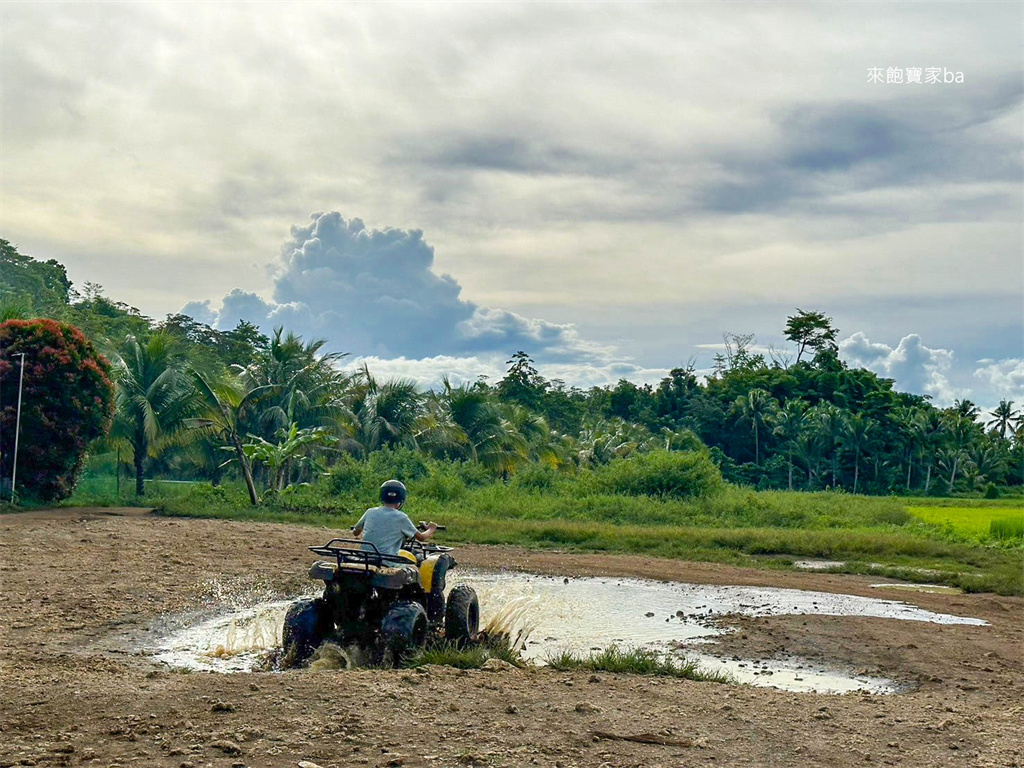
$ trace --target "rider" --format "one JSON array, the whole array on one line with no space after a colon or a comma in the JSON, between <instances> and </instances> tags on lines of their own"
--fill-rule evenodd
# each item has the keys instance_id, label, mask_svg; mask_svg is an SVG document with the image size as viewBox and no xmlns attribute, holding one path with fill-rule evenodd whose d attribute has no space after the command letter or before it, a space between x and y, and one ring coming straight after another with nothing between
<instances>
[{"instance_id":1,"label":"rider","mask_svg":"<svg viewBox=\"0 0 1024 768\"><path fill-rule=\"evenodd\" d=\"M414 538L419 541L427 541L433 536L438 526L432 522L428 523L424 531L419 531L401 508L407 497L407 490L402 482L392 479L383 483L380 490L381 506L366 510L352 530L356 536L362 536L363 541L374 545L381 554L397 555L403 543L408 539Z\"/></svg>"}]
</instances>

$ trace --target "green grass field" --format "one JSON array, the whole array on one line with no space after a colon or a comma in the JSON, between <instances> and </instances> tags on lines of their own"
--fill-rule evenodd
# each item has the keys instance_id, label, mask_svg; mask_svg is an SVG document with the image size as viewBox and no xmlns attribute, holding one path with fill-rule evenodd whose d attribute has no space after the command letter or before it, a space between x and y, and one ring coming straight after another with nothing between
<instances>
[{"instance_id":1,"label":"green grass field","mask_svg":"<svg viewBox=\"0 0 1024 768\"><path fill-rule=\"evenodd\" d=\"M463 490L443 500L413 489L406 510L414 520L432 520L449 526L442 540L450 544L468 543L593 552L626 553L777 569L792 568L795 560L818 558L845 562L838 570L956 586L969 591L1024 595L1024 541L1020 538L999 538L983 532L971 533L908 512L908 505L920 506L920 499L854 496L842 493L757 492L733 487L710 499L683 500L591 493L576 494L568 483L537 491L495 484ZM374 500L364 492L337 496L322 487L299 487L252 508L240 487L174 486L167 495L158 487L140 502L160 509L162 514L225 519L303 524L337 529L351 526ZM971 514L988 519L1012 516L1013 506L997 502L970 505ZM99 497L82 495L71 503L102 503ZM121 504L134 498L122 493Z\"/></svg>"},{"instance_id":2,"label":"green grass field","mask_svg":"<svg viewBox=\"0 0 1024 768\"><path fill-rule=\"evenodd\" d=\"M1024 510L1019 503L1015 505L998 503L994 504L965 506L961 505L937 506L909 506L908 510L913 516L927 523L943 527L958 534L981 540L1001 537L997 535L993 536L993 523L997 522L995 530L1008 530L1011 534L1008 538L1012 538L1012 533L1016 528L1018 537L1024 534Z\"/></svg>"},{"instance_id":3,"label":"green grass field","mask_svg":"<svg viewBox=\"0 0 1024 768\"><path fill-rule=\"evenodd\" d=\"M760 492L733 486L709 497L682 499L608 493L594 484L561 477L535 488L521 483L470 485L440 475L411 482L407 511L414 520L432 520L449 526L443 541L577 551L626 553L777 569L792 568L795 560L817 558L844 562L838 570L950 585L973 591L1024 594L1024 518L1021 499L969 499L870 497L842 493ZM252 508L239 482L216 488L204 483L146 482L147 496L135 498L133 482L122 480L118 495L114 478L85 476L68 504L78 506L144 505L157 507L163 514L211 518L304 524L338 529L351 526L367 507L376 505L375 490L363 486L332 494L326 484L295 487Z\"/></svg>"}]
</instances>

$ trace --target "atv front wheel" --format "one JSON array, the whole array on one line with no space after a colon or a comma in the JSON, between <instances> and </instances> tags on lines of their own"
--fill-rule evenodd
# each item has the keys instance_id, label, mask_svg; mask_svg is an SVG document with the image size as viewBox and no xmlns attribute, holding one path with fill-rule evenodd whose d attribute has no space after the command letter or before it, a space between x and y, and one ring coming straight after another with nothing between
<instances>
[{"instance_id":1,"label":"atv front wheel","mask_svg":"<svg viewBox=\"0 0 1024 768\"><path fill-rule=\"evenodd\" d=\"M381 649L386 663L396 663L406 654L412 650L420 648L425 644L428 630L428 623L426 611L422 605L413 601L400 601L391 606L381 622Z\"/></svg>"},{"instance_id":2,"label":"atv front wheel","mask_svg":"<svg viewBox=\"0 0 1024 768\"><path fill-rule=\"evenodd\" d=\"M327 606L322 599L303 599L293 604L286 613L283 632L283 647L286 659L297 665L306 661L323 642L330 629Z\"/></svg>"},{"instance_id":3,"label":"atv front wheel","mask_svg":"<svg viewBox=\"0 0 1024 768\"><path fill-rule=\"evenodd\" d=\"M459 585L454 587L448 597L445 612L445 639L460 645L465 643L479 632L479 605L478 598L473 588L467 585Z\"/></svg>"}]
</instances>

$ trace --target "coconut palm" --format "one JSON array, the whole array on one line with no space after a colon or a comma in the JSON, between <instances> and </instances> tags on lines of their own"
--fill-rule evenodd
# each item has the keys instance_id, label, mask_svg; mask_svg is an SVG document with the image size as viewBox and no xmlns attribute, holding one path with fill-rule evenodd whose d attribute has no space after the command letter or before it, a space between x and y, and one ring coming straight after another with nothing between
<instances>
[{"instance_id":1,"label":"coconut palm","mask_svg":"<svg viewBox=\"0 0 1024 768\"><path fill-rule=\"evenodd\" d=\"M815 426L817 432L823 440L823 445L829 451L833 489L838 487L837 475L838 471L838 458L841 445L847 431L847 412L831 403L822 403L812 409L811 419Z\"/></svg>"},{"instance_id":2,"label":"coconut palm","mask_svg":"<svg viewBox=\"0 0 1024 768\"><path fill-rule=\"evenodd\" d=\"M1005 464L997 449L993 445L980 442L971 446L967 451L967 459L977 484L992 479L994 475L1000 474L1005 468Z\"/></svg>"},{"instance_id":3,"label":"coconut palm","mask_svg":"<svg viewBox=\"0 0 1024 768\"><path fill-rule=\"evenodd\" d=\"M417 422L422 413L424 397L420 394L414 381L407 379L394 379L381 383L376 380L364 364L346 398L346 405L348 416L347 429L349 436L365 452L375 451L385 446L393 447L402 446L416 448Z\"/></svg>"},{"instance_id":4,"label":"coconut palm","mask_svg":"<svg viewBox=\"0 0 1024 768\"><path fill-rule=\"evenodd\" d=\"M1018 411L1013 408L1013 401L1001 400L999 405L989 414L994 418L986 424L987 426L998 431L1001 438L1005 439L1007 431L1017 419L1018 415Z\"/></svg>"},{"instance_id":5,"label":"coconut palm","mask_svg":"<svg viewBox=\"0 0 1024 768\"><path fill-rule=\"evenodd\" d=\"M754 437L755 457L755 464L759 465L760 452L759 439L759 428L764 426L766 420L773 411L777 404L768 392L762 389L754 389L749 391L747 395L737 397L733 405L733 411L737 418L737 423L749 423Z\"/></svg>"},{"instance_id":6,"label":"coconut palm","mask_svg":"<svg viewBox=\"0 0 1024 768\"><path fill-rule=\"evenodd\" d=\"M228 377L214 384L203 374L197 372L192 375L195 387L207 411L203 416L187 420L186 426L206 432L208 437L233 451L242 471L252 506L258 505L259 499L255 488L250 461L244 450L240 428L248 414L255 411L261 398L271 397L279 393L279 387L268 385L253 387L251 383L237 377Z\"/></svg>"},{"instance_id":7,"label":"coconut palm","mask_svg":"<svg viewBox=\"0 0 1024 768\"><path fill-rule=\"evenodd\" d=\"M617 458L623 458L638 452L661 446L661 441L641 425L629 422L617 417L607 419L592 419L585 422L577 440L577 459L581 466L592 466L607 463Z\"/></svg>"},{"instance_id":8,"label":"coconut palm","mask_svg":"<svg viewBox=\"0 0 1024 768\"><path fill-rule=\"evenodd\" d=\"M854 414L847 419L846 430L844 437L845 448L854 452L855 471L854 476L853 493L857 493L859 477L859 464L861 455L871 444L876 428L876 423L868 417L861 414Z\"/></svg>"},{"instance_id":9,"label":"coconut palm","mask_svg":"<svg viewBox=\"0 0 1024 768\"><path fill-rule=\"evenodd\" d=\"M258 422L247 425L252 432L260 432L267 440L293 422L299 423L299 428L336 425L344 416L342 402L351 382L351 376L341 371L336 365L348 355L344 353L324 353L322 349L326 342L322 338L304 342L300 336L290 332L285 335L282 328L276 328L266 351L259 354L249 366L236 369L250 389L265 386L275 387L278 395L257 414Z\"/></svg>"},{"instance_id":10,"label":"coconut palm","mask_svg":"<svg viewBox=\"0 0 1024 768\"><path fill-rule=\"evenodd\" d=\"M787 452L788 466L788 490L793 491L793 475L794 469L793 456L797 441L807 425L807 412L805 404L799 400L791 400L786 403L785 407L777 409L772 413L769 419L773 434L782 440Z\"/></svg>"},{"instance_id":11,"label":"coconut palm","mask_svg":"<svg viewBox=\"0 0 1024 768\"><path fill-rule=\"evenodd\" d=\"M110 350L116 387L116 417L111 436L124 440L133 450L136 481L136 495L144 496L144 476L148 458L181 434L187 418L194 415L201 406L189 374L190 366L184 351L173 337L164 333L154 333L144 340L129 334L116 349Z\"/></svg>"},{"instance_id":12,"label":"coconut palm","mask_svg":"<svg viewBox=\"0 0 1024 768\"><path fill-rule=\"evenodd\" d=\"M813 486L815 478L819 476L823 445L820 435L805 428L796 438L794 444L794 455L804 466L807 471L807 487L809 491Z\"/></svg>"}]
</instances>

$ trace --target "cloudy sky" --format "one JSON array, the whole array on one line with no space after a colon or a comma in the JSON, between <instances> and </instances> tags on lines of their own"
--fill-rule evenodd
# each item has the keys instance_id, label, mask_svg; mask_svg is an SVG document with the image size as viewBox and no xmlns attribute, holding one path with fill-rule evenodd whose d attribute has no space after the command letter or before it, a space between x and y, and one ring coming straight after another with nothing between
<instances>
[{"instance_id":1,"label":"cloudy sky","mask_svg":"<svg viewBox=\"0 0 1024 768\"><path fill-rule=\"evenodd\" d=\"M463 378L499 374L510 352L525 348L548 376L579 384L656 379L689 358L706 368L724 331L757 333L759 344L782 346L781 328L795 307L827 311L841 329L843 355L943 404L965 396L989 407L1005 396L1024 401L1021 186L1022 42L1020 3L963 3L412 3L18 3L0 4L2 119L0 147L0 231L26 254L63 261L77 285L90 280L154 317L181 310L228 328L240 318L329 338L331 348L369 359L372 369L434 381L442 371Z\"/></svg>"}]
</instances>

